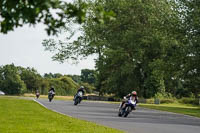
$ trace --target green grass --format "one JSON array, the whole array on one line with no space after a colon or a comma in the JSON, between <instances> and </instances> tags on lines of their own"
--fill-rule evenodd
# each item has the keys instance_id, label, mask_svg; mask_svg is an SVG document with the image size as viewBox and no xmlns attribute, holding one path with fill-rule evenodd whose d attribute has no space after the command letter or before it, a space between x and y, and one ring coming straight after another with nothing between
<instances>
[{"instance_id":1,"label":"green grass","mask_svg":"<svg viewBox=\"0 0 200 133\"><path fill-rule=\"evenodd\" d=\"M55 95L54 99L61 100L73 100L74 97L72 96L59 96ZM27 93L23 95L20 97L29 97L36 98L35 94L34 94ZM40 95L39 99L47 99L48 97L48 95Z\"/></svg>"},{"instance_id":2,"label":"green grass","mask_svg":"<svg viewBox=\"0 0 200 133\"><path fill-rule=\"evenodd\" d=\"M172 103L174 104L162 104L158 105L152 104L141 104L138 106L143 107L153 109L165 111L177 113L188 115L198 117L200 117L200 106L197 106L186 104Z\"/></svg>"},{"instance_id":3,"label":"green grass","mask_svg":"<svg viewBox=\"0 0 200 133\"><path fill-rule=\"evenodd\" d=\"M122 133L122 131L98 125L94 123L86 121L80 120L70 117L56 113L45 108L31 100L27 100L10 97L2 96L4 97L0 97L0 133Z\"/></svg>"}]
</instances>

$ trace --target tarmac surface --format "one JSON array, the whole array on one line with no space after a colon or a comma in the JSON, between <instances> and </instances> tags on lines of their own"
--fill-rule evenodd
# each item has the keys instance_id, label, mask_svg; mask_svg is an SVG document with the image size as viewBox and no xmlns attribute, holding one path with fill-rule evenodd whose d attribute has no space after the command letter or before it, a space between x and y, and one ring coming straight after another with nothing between
<instances>
[{"instance_id":1,"label":"tarmac surface","mask_svg":"<svg viewBox=\"0 0 200 133\"><path fill-rule=\"evenodd\" d=\"M73 101L54 100L50 102L46 99L37 99L36 101L47 108L60 113L80 119L89 121L94 122L98 124L122 130L128 133L200 133L200 118L178 114L161 111L154 110L143 108L137 107L137 109L129 114L127 118L119 117L118 116L118 108L119 104L115 104L99 102L82 101L81 104L76 105L78 106L73 105Z\"/></svg>"}]
</instances>

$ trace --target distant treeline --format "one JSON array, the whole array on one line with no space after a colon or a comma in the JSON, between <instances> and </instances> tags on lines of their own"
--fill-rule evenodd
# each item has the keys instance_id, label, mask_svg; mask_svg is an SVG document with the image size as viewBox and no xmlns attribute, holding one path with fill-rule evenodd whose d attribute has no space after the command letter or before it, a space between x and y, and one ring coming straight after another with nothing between
<instances>
[{"instance_id":1,"label":"distant treeline","mask_svg":"<svg viewBox=\"0 0 200 133\"><path fill-rule=\"evenodd\" d=\"M199 89L192 86L193 82L182 82L185 84L181 84L181 82L174 82L174 84L170 84L170 88L165 87L165 92L161 93L160 90L152 90L150 84L148 89L145 90L150 94L146 96L143 95L143 90L138 88L134 88L130 86L127 86L129 89L116 88L111 87L119 84L123 85L123 82L127 81L131 81L131 83L135 83L137 80L133 78L129 79L122 79L111 84L107 81L111 80L108 78L101 79L97 70L83 69L81 71L81 75L63 75L59 73L45 73L44 75L40 75L34 68L24 68L20 66L16 66L13 64L8 65L0 66L0 89L4 92L9 95L18 95L26 93L35 93L38 88L41 94L47 94L49 89L53 86L55 89L57 95L74 95L80 86L84 86L87 93L97 92L101 95L105 95L109 94L109 96L114 96L118 98L123 96L129 93L135 89L140 97L149 98L147 97L156 98L175 98L190 97L194 98L199 96ZM153 92L156 95L149 95ZM113 89L116 90L118 91L113 91ZM192 81L192 78L189 80Z\"/></svg>"},{"instance_id":2,"label":"distant treeline","mask_svg":"<svg viewBox=\"0 0 200 133\"><path fill-rule=\"evenodd\" d=\"M91 81L87 82L86 79L80 77L84 77L84 72L88 70L87 69L83 69L82 71L82 75L63 75L59 73L51 74L53 73L45 73L44 75L40 75L34 68L24 68L20 66L16 66L13 64L9 64L11 65L5 65L0 67L0 89L4 92L9 95L17 95L27 93L34 93L37 89L39 90L41 94L47 94L49 89L53 86L55 88L57 96L58 95L74 95L79 87L82 85L85 86L87 93L91 93L94 89L94 88Z\"/></svg>"}]
</instances>

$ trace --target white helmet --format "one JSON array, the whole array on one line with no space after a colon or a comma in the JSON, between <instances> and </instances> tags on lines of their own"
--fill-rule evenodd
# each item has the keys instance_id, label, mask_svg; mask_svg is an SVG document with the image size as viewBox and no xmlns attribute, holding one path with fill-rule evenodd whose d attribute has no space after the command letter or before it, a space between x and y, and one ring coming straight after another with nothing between
<instances>
[{"instance_id":1,"label":"white helmet","mask_svg":"<svg viewBox=\"0 0 200 133\"><path fill-rule=\"evenodd\" d=\"M84 89L84 86L79 87L82 89Z\"/></svg>"}]
</instances>

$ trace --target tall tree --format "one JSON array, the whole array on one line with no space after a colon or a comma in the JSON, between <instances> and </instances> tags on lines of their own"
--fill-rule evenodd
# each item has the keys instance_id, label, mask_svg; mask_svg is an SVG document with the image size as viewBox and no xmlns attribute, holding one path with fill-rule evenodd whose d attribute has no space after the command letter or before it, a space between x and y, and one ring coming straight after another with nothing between
<instances>
[{"instance_id":1,"label":"tall tree","mask_svg":"<svg viewBox=\"0 0 200 133\"><path fill-rule=\"evenodd\" d=\"M81 72L81 81L87 83L91 84L95 84L95 71L94 70L86 69L82 69Z\"/></svg>"},{"instance_id":2,"label":"tall tree","mask_svg":"<svg viewBox=\"0 0 200 133\"><path fill-rule=\"evenodd\" d=\"M13 66L15 65L13 64L9 65L6 65L2 67L0 67L0 86L1 90L5 92L7 94L12 95L17 94L21 94L25 92L26 91L26 87L25 83L21 79L20 75L19 75L17 67Z\"/></svg>"},{"instance_id":3,"label":"tall tree","mask_svg":"<svg viewBox=\"0 0 200 133\"><path fill-rule=\"evenodd\" d=\"M31 68L27 67L29 68L17 67L21 78L24 82L26 85L28 93L29 92L34 93L37 89L41 89L41 80L42 80L41 76L35 69Z\"/></svg>"},{"instance_id":4,"label":"tall tree","mask_svg":"<svg viewBox=\"0 0 200 133\"><path fill-rule=\"evenodd\" d=\"M185 34L185 42L186 46L185 51L186 53L184 67L183 66L184 73L183 84L186 89L185 89L181 92L185 92L186 95L184 96L187 96L192 93L196 96L200 93L200 68L199 64L200 60L200 17L200 1L194 0L188 0L190 1L183 0L179 0L180 6L182 9L183 14L182 14L184 30Z\"/></svg>"},{"instance_id":5,"label":"tall tree","mask_svg":"<svg viewBox=\"0 0 200 133\"><path fill-rule=\"evenodd\" d=\"M96 0L91 2L91 11L87 20L83 25L82 29L85 34L72 43L67 43L63 42L57 43L53 40L46 41L44 46L49 50L58 50L58 53L54 57L54 59L61 61L77 55L87 56L93 54L98 54L98 59L96 60L97 76L97 87L101 92L114 93L118 96L124 95L134 89L138 91L140 96L147 97L151 97L158 93L164 94L166 92L171 91L168 85L171 83L174 76L179 78L182 63L176 61L182 58L183 53L182 53L184 46L182 40L184 36L181 33L181 27L182 21L179 13L179 9L176 1L162 0L163 1L151 0L147 1L143 0L105 0L107 1L100 0ZM94 5L97 5L105 10L111 10L115 12L115 21L105 21L103 25L95 22L93 20L95 16L96 10L92 10ZM176 66L176 69L172 69Z\"/></svg>"}]
</instances>

